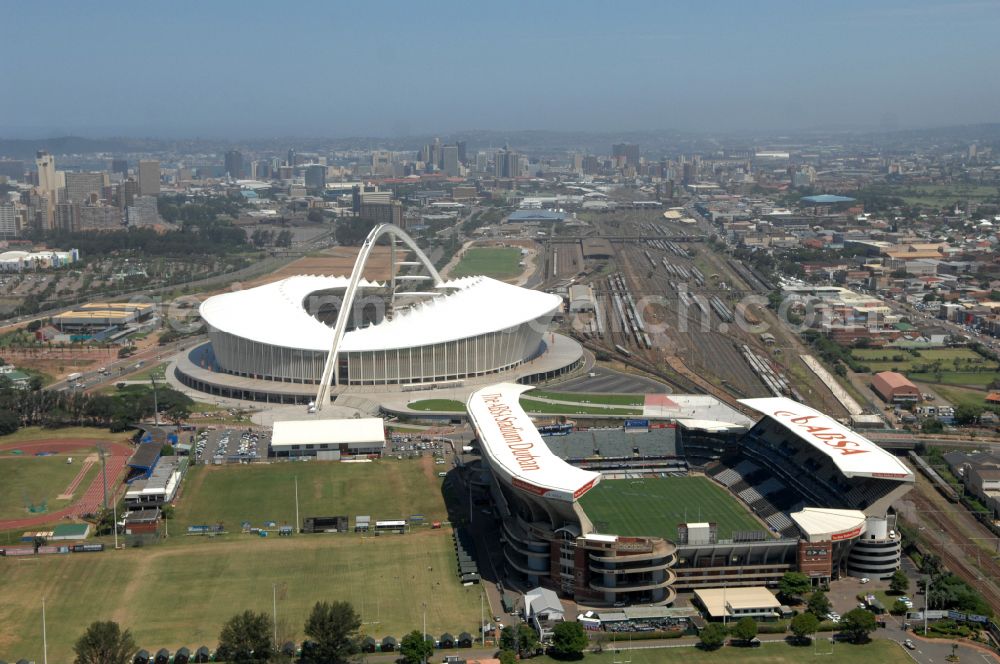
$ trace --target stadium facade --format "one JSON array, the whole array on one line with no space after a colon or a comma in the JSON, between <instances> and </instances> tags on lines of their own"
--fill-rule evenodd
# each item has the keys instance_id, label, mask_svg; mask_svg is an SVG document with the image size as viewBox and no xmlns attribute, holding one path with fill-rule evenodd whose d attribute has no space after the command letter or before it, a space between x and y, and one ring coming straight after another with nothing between
<instances>
[{"instance_id":1,"label":"stadium facade","mask_svg":"<svg viewBox=\"0 0 1000 664\"><path fill-rule=\"evenodd\" d=\"M843 575L887 578L900 565L901 549L889 505L912 488L914 475L900 460L826 415L786 398L750 399L741 402L762 416L759 422L736 426L702 420L683 420L645 435L630 436L619 452L607 430L545 439L518 403L520 393L532 388L508 383L486 387L471 394L466 405L481 451L483 480L501 524L505 575L511 586L546 586L591 606L671 604L678 590L725 586L776 586L784 572L803 571L819 586ZM721 539L715 523L677 523L677 539L599 532L579 500L601 481L619 477L663 477L680 472L705 475L743 503L761 524L760 531L734 533Z\"/></svg>"},{"instance_id":2,"label":"stadium facade","mask_svg":"<svg viewBox=\"0 0 1000 664\"><path fill-rule=\"evenodd\" d=\"M379 386L441 384L508 371L538 357L547 348L543 340L552 318L563 306L560 296L527 289L482 276L444 281L420 250L402 230L387 224L376 227L365 241L350 276L295 276L254 288L217 295L206 300L199 309L211 342L211 364L214 371L257 381L252 390L266 392L260 381L315 386L317 409L329 400L329 386ZM390 278L384 284L361 277L377 240L386 234L390 240ZM405 252L415 253L417 260L401 260ZM190 377L185 383L201 388Z\"/></svg>"}]
</instances>

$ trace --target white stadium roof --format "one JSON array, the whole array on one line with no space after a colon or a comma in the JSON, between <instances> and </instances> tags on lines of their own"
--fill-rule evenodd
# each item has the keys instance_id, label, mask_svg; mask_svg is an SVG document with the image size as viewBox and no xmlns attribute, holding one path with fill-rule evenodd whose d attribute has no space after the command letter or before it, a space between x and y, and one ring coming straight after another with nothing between
<instances>
[{"instance_id":1,"label":"white stadium roof","mask_svg":"<svg viewBox=\"0 0 1000 664\"><path fill-rule=\"evenodd\" d=\"M335 419L280 421L274 421L271 447L283 448L293 445L310 445L327 444L331 445L384 443L386 437L382 418L360 418L358 419Z\"/></svg>"},{"instance_id":2,"label":"white stadium roof","mask_svg":"<svg viewBox=\"0 0 1000 664\"><path fill-rule=\"evenodd\" d=\"M470 395L467 402L467 411L479 436L479 442L484 454L489 457L494 471L505 475L504 481L515 488L532 494L565 502L573 502L600 481L600 473L584 470L571 465L551 452L531 419L519 405L519 395L532 387L509 383L502 383L480 389Z\"/></svg>"},{"instance_id":3,"label":"white stadium roof","mask_svg":"<svg viewBox=\"0 0 1000 664\"><path fill-rule=\"evenodd\" d=\"M441 343L493 332L528 322L551 313L562 304L559 296L527 289L479 276L447 281L436 289L441 293L407 308L398 308L393 319L345 333L340 352L349 352L413 347ZM337 276L301 275L245 290L222 294L209 298L200 307L200 315L212 328L263 344L317 351L329 351L333 340L333 329L312 316L306 309L305 301L310 294L333 289L346 289L350 278ZM379 283L362 280L359 300L364 297L364 288L381 287Z\"/></svg>"},{"instance_id":4,"label":"white stadium roof","mask_svg":"<svg viewBox=\"0 0 1000 664\"><path fill-rule=\"evenodd\" d=\"M837 541L856 538L864 533L867 517L863 512L856 510L816 508L804 508L803 510L789 514L791 518L807 537L808 542Z\"/></svg>"},{"instance_id":5,"label":"white stadium roof","mask_svg":"<svg viewBox=\"0 0 1000 664\"><path fill-rule=\"evenodd\" d=\"M915 479L909 468L893 455L866 438L846 427L830 417L791 399L783 397L744 399L740 402L778 423L799 439L829 457L845 477L871 477L911 482Z\"/></svg>"}]
</instances>

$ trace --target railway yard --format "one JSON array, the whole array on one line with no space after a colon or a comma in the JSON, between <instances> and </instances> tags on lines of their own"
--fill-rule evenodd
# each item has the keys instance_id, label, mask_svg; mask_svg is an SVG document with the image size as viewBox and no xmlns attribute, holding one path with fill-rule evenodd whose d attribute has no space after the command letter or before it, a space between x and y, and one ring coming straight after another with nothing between
<instances>
[{"instance_id":1,"label":"railway yard","mask_svg":"<svg viewBox=\"0 0 1000 664\"><path fill-rule=\"evenodd\" d=\"M790 333L784 333L766 308L766 299L773 286L742 263L714 251L706 240L712 230L705 224L682 224L665 219L661 211L621 210L614 213L585 216L592 229L578 236L548 236L544 256L545 287L558 289L585 282L593 288L593 311L575 315L571 329L588 348L674 384L679 391L706 391L733 404L739 398L784 395L819 403L840 415L842 410L824 385L810 380L809 371L798 371L793 378L782 362L799 363L799 344ZM767 344L760 335L768 330L776 339Z\"/></svg>"}]
</instances>

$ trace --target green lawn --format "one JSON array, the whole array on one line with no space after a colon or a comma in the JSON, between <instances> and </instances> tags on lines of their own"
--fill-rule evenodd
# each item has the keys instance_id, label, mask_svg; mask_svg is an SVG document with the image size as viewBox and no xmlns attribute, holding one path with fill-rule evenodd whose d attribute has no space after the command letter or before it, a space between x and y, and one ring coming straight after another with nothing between
<instances>
[{"instance_id":1,"label":"green lawn","mask_svg":"<svg viewBox=\"0 0 1000 664\"><path fill-rule=\"evenodd\" d=\"M968 348L944 349L919 350L916 356L900 349L855 349L851 351L853 357L870 368L871 372L896 371L904 373L917 372L934 372L993 373L998 369L998 363L984 358Z\"/></svg>"},{"instance_id":2,"label":"green lawn","mask_svg":"<svg viewBox=\"0 0 1000 664\"><path fill-rule=\"evenodd\" d=\"M127 442L129 438L129 432L121 433L113 433L104 428L84 427L68 427L56 429L51 429L34 426L20 429L15 433L0 437L0 445L35 440L58 439L83 439L104 440L120 442Z\"/></svg>"},{"instance_id":3,"label":"green lawn","mask_svg":"<svg viewBox=\"0 0 1000 664\"><path fill-rule=\"evenodd\" d=\"M392 520L422 514L428 519L446 520L446 513L437 472L442 468L425 462L430 459L387 459L370 463L348 463L315 461L249 465L197 466L189 471L171 526L175 526L178 532L190 525L223 523L227 531L238 532L243 521L249 521L256 527L273 520L281 525L295 523L295 482L297 477L300 517L347 515L352 526L355 515L370 515L373 520Z\"/></svg>"},{"instance_id":4,"label":"green lawn","mask_svg":"<svg viewBox=\"0 0 1000 664\"><path fill-rule=\"evenodd\" d=\"M813 660L825 664L904 664L912 661L904 649L893 641L877 639L867 644L857 645L839 642L832 646L827 642L811 646L796 647L783 643L766 643L758 648L725 647L713 652L707 652L694 647L642 650L621 650L618 654L612 653L608 643L603 654L588 653L579 661L583 664L609 664L625 661L635 664L659 664L663 662L682 662L686 664L706 664L722 662L738 662L742 664L799 664ZM558 660L544 656L531 660L540 664L560 664Z\"/></svg>"},{"instance_id":5,"label":"green lawn","mask_svg":"<svg viewBox=\"0 0 1000 664\"><path fill-rule=\"evenodd\" d=\"M40 515L27 512L27 504L39 505L44 502L48 512L54 512L73 503L73 499L63 500L57 499L81 470L84 449L74 453L74 464L66 464L68 454L60 454L46 457L26 456L15 456L7 452L0 453L0 519L16 519ZM75 496L79 497L92 481L99 468L99 464L93 464L78 487Z\"/></svg>"},{"instance_id":6,"label":"green lawn","mask_svg":"<svg viewBox=\"0 0 1000 664\"><path fill-rule=\"evenodd\" d=\"M443 399L426 399L412 402L407 405L410 410L425 411L458 412L465 412L465 404L457 400Z\"/></svg>"},{"instance_id":7,"label":"green lawn","mask_svg":"<svg viewBox=\"0 0 1000 664\"><path fill-rule=\"evenodd\" d=\"M765 529L734 496L708 478L697 476L675 478L634 480L604 480L584 495L579 501L596 528L601 521L600 532L628 536L659 536L673 541L677 539L676 527L679 522L714 522L718 524L718 538L730 539L733 531L757 531Z\"/></svg>"},{"instance_id":8,"label":"green lawn","mask_svg":"<svg viewBox=\"0 0 1000 664\"><path fill-rule=\"evenodd\" d=\"M527 394L531 397L571 402L627 406L640 406L644 405L645 395L640 394L584 393L553 392L540 390L533 390Z\"/></svg>"},{"instance_id":9,"label":"green lawn","mask_svg":"<svg viewBox=\"0 0 1000 664\"><path fill-rule=\"evenodd\" d=\"M954 406L969 405L982 408L985 404L986 392L978 390L953 386L933 385L933 390L942 397Z\"/></svg>"},{"instance_id":10,"label":"green lawn","mask_svg":"<svg viewBox=\"0 0 1000 664\"><path fill-rule=\"evenodd\" d=\"M165 372L168 365L164 362L159 364L147 367L138 372L129 374L123 378L128 381L144 381L148 382L152 376L158 381L162 381L165 377Z\"/></svg>"},{"instance_id":11,"label":"green lawn","mask_svg":"<svg viewBox=\"0 0 1000 664\"><path fill-rule=\"evenodd\" d=\"M603 407L598 405L576 405L556 404L524 397L519 400L521 405L527 412L550 414L591 414L615 416L633 416L642 415L644 409L612 406Z\"/></svg>"},{"instance_id":12,"label":"green lawn","mask_svg":"<svg viewBox=\"0 0 1000 664\"><path fill-rule=\"evenodd\" d=\"M483 275L501 279L511 278L520 274L522 270L519 264L521 260L521 249L508 247L474 247L467 250L463 255L460 261L451 272L449 276L455 278L473 275Z\"/></svg>"},{"instance_id":13,"label":"green lawn","mask_svg":"<svg viewBox=\"0 0 1000 664\"><path fill-rule=\"evenodd\" d=\"M930 373L926 372L918 373L914 372L907 375L909 379L915 382L921 382L948 385L975 387L984 389L994 381L1000 380L1000 374L995 371L983 372L965 372L943 371L939 373Z\"/></svg>"},{"instance_id":14,"label":"green lawn","mask_svg":"<svg viewBox=\"0 0 1000 664\"><path fill-rule=\"evenodd\" d=\"M363 617L365 633L380 639L387 634L399 637L413 629L421 629L423 601L427 604L427 629L431 634L475 632L480 618L480 586L462 587L457 580L451 531L445 529L406 535L366 538L350 535L302 535L289 538L243 536L237 540L174 537L169 544L93 554L55 555L29 560L0 558L0 587L4 588L5 601L0 606L0 656L10 662L22 657L41 663L41 597L46 597L49 662L70 662L72 644L92 620L113 619L132 630L139 646L153 652L161 648L216 646L222 623L234 614L247 609L271 614L273 583L278 585L279 640L302 640L302 626L313 603L323 600L349 600Z\"/></svg>"}]
</instances>

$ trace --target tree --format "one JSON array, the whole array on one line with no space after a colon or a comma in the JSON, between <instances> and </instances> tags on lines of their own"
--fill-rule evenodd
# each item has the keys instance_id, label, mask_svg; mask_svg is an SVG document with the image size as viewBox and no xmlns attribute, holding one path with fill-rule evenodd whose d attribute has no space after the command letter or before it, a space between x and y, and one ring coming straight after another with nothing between
<instances>
[{"instance_id":1,"label":"tree","mask_svg":"<svg viewBox=\"0 0 1000 664\"><path fill-rule=\"evenodd\" d=\"M905 614L908 610L907 606L902 600L898 599L893 602L889 610L892 615L901 615Z\"/></svg>"},{"instance_id":2,"label":"tree","mask_svg":"<svg viewBox=\"0 0 1000 664\"><path fill-rule=\"evenodd\" d=\"M580 622L560 622L554 627L552 638L552 655L559 659L580 659L588 643L587 635Z\"/></svg>"},{"instance_id":3,"label":"tree","mask_svg":"<svg viewBox=\"0 0 1000 664\"><path fill-rule=\"evenodd\" d=\"M304 632L316 643L316 647L305 662L340 664L348 661L351 656L359 651L358 630L361 625L361 620L351 604L343 601L330 602L317 602L306 622Z\"/></svg>"},{"instance_id":4,"label":"tree","mask_svg":"<svg viewBox=\"0 0 1000 664\"><path fill-rule=\"evenodd\" d=\"M944 430L944 426L942 422L936 419L927 418L921 424L921 431L924 433L940 433Z\"/></svg>"},{"instance_id":5,"label":"tree","mask_svg":"<svg viewBox=\"0 0 1000 664\"><path fill-rule=\"evenodd\" d=\"M420 631L414 630L402 638L399 649L400 655L407 664L419 664L432 656L434 651L434 645L432 641L426 639Z\"/></svg>"},{"instance_id":6,"label":"tree","mask_svg":"<svg viewBox=\"0 0 1000 664\"><path fill-rule=\"evenodd\" d=\"M960 425L966 425L975 423L983 412L983 408L972 404L962 404L955 408L954 418L956 423Z\"/></svg>"},{"instance_id":7,"label":"tree","mask_svg":"<svg viewBox=\"0 0 1000 664\"><path fill-rule=\"evenodd\" d=\"M831 604L825 593L821 590L818 590L811 594L808 600L807 607L807 611L812 614L821 619L825 617L831 610Z\"/></svg>"},{"instance_id":8,"label":"tree","mask_svg":"<svg viewBox=\"0 0 1000 664\"><path fill-rule=\"evenodd\" d=\"M116 622L110 621L94 621L74 644L75 664L128 664L137 647L129 629L122 630Z\"/></svg>"},{"instance_id":9,"label":"tree","mask_svg":"<svg viewBox=\"0 0 1000 664\"><path fill-rule=\"evenodd\" d=\"M852 642L859 643L865 642L868 638L868 635L877 628L875 616L871 612L864 609L856 608L843 615L839 624L841 631L847 634Z\"/></svg>"},{"instance_id":10,"label":"tree","mask_svg":"<svg viewBox=\"0 0 1000 664\"><path fill-rule=\"evenodd\" d=\"M700 643L706 650L714 650L720 647L724 644L726 637L726 630L720 623L711 623L704 627L699 634Z\"/></svg>"},{"instance_id":11,"label":"tree","mask_svg":"<svg viewBox=\"0 0 1000 664\"><path fill-rule=\"evenodd\" d=\"M750 617L742 617L731 630L732 636L744 642L749 642L757 636L758 628L756 621Z\"/></svg>"},{"instance_id":12,"label":"tree","mask_svg":"<svg viewBox=\"0 0 1000 664\"><path fill-rule=\"evenodd\" d=\"M810 636L818 631L819 623L819 619L811 613L807 612L796 615L791 622L791 629L794 635L798 640L803 641L807 640Z\"/></svg>"},{"instance_id":13,"label":"tree","mask_svg":"<svg viewBox=\"0 0 1000 664\"><path fill-rule=\"evenodd\" d=\"M808 576L800 572L786 572L779 581L779 593L787 600L798 599L811 589L811 582Z\"/></svg>"},{"instance_id":14,"label":"tree","mask_svg":"<svg viewBox=\"0 0 1000 664\"><path fill-rule=\"evenodd\" d=\"M941 558L934 554L927 554L921 559L920 573L934 577L936 577L942 573L943 568Z\"/></svg>"},{"instance_id":15,"label":"tree","mask_svg":"<svg viewBox=\"0 0 1000 664\"><path fill-rule=\"evenodd\" d=\"M267 661L271 656L273 652L271 617L264 613L258 613L248 610L234 616L227 621L220 632L219 641L219 650L224 651L227 657L225 661L241 663L257 661Z\"/></svg>"},{"instance_id":16,"label":"tree","mask_svg":"<svg viewBox=\"0 0 1000 664\"><path fill-rule=\"evenodd\" d=\"M890 579L890 591L897 594L903 594L909 589L910 581L906 574L900 568L893 573Z\"/></svg>"},{"instance_id":17,"label":"tree","mask_svg":"<svg viewBox=\"0 0 1000 664\"><path fill-rule=\"evenodd\" d=\"M322 222L324 218L321 210L317 208L312 208L307 214L307 220L315 223Z\"/></svg>"},{"instance_id":18,"label":"tree","mask_svg":"<svg viewBox=\"0 0 1000 664\"><path fill-rule=\"evenodd\" d=\"M508 650L515 651L517 648L517 642L516 625L509 625L504 627L500 634L499 641L499 647L503 650Z\"/></svg>"},{"instance_id":19,"label":"tree","mask_svg":"<svg viewBox=\"0 0 1000 664\"><path fill-rule=\"evenodd\" d=\"M501 664L516 664L517 658L515 652L512 650L505 649L500 651L498 658Z\"/></svg>"},{"instance_id":20,"label":"tree","mask_svg":"<svg viewBox=\"0 0 1000 664\"><path fill-rule=\"evenodd\" d=\"M538 649L540 644L538 635L532 627L525 623L519 623L517 627L517 646L516 650L519 657L523 658L529 656L534 655Z\"/></svg>"}]
</instances>

